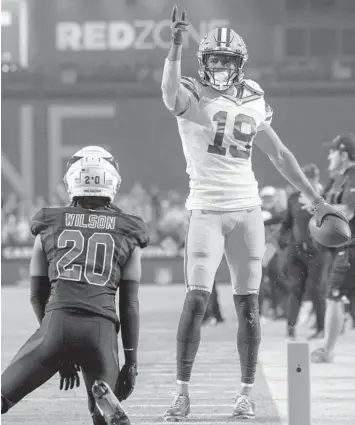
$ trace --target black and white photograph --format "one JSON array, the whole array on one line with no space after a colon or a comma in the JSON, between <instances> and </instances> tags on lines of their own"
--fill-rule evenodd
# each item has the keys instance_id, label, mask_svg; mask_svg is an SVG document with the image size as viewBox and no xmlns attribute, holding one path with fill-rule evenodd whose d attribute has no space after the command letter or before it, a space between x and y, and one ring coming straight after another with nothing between
<instances>
[{"instance_id":1,"label":"black and white photograph","mask_svg":"<svg viewBox=\"0 0 355 425\"><path fill-rule=\"evenodd\" d=\"M355 0L1 0L1 423L5 425L152 425L173 422L203 425L253 424L258 425L355 425Z\"/></svg>"}]
</instances>

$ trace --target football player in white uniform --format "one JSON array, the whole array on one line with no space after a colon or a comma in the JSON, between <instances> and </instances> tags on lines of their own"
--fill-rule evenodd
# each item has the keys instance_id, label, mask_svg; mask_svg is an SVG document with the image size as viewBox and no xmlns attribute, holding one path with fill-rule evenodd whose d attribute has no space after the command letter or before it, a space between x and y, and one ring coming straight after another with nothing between
<instances>
[{"instance_id":1,"label":"football player in white uniform","mask_svg":"<svg viewBox=\"0 0 355 425\"><path fill-rule=\"evenodd\" d=\"M258 296L262 270L262 258L265 250L264 227L257 182L251 167L251 153L255 135L263 129L269 137L258 145L270 158L278 170L313 202L318 223L327 212L337 213L318 194L306 178L293 155L284 145L271 127L272 110L264 99L264 93L258 84L251 80L244 79L244 70L248 57L246 45L238 34L229 28L218 28L209 33L201 42L198 50L199 80L181 76L182 33L188 30L189 24L186 19L186 11L180 16L175 5L172 14L172 44L165 62L162 80L162 97L167 108L176 116L190 179L190 193L186 205L191 214L186 241L185 262L186 296L177 332L177 393L170 408L164 413L164 420L177 421L184 419L190 413L190 404L188 386L195 357L199 347L201 324L217 269L224 253L230 270L234 300L239 324L237 343L241 367L241 387L233 411L233 418L252 418L255 414L255 404L250 396L255 376L260 338L260 327L258 305Z\"/></svg>"}]
</instances>

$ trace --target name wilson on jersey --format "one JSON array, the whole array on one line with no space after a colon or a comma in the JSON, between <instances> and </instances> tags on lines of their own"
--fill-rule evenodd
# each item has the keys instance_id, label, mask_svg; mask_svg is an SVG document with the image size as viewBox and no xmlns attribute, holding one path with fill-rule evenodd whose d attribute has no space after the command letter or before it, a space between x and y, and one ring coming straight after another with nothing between
<instances>
[{"instance_id":1,"label":"name wilson on jersey","mask_svg":"<svg viewBox=\"0 0 355 425\"><path fill-rule=\"evenodd\" d=\"M114 230L115 226L116 217L112 216L100 215L91 215L79 214L65 213L65 222L67 227L95 228L100 229Z\"/></svg>"}]
</instances>

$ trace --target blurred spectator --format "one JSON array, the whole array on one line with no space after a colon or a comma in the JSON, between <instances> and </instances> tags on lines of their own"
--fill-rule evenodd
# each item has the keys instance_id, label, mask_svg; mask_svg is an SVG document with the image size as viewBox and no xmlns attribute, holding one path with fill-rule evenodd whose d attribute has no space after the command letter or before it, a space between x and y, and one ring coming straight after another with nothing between
<instances>
[{"instance_id":1,"label":"blurred spectator","mask_svg":"<svg viewBox=\"0 0 355 425\"><path fill-rule=\"evenodd\" d=\"M262 202L262 210L264 217L266 248L263 260L263 274L259 297L259 303L260 313L263 317L271 315L274 319L284 316L284 309L285 289L283 280L282 267L284 261L283 256L277 241L278 235L287 205L287 198L285 189L277 189L272 186L266 186L260 190L260 195Z\"/></svg>"},{"instance_id":2,"label":"blurred spectator","mask_svg":"<svg viewBox=\"0 0 355 425\"><path fill-rule=\"evenodd\" d=\"M115 203L120 208L128 213L140 216L147 224L151 233L151 243L155 244L159 244L170 239L170 248L172 243L178 253L183 244L187 227L188 217L188 213L184 205L185 199L177 192L172 190L166 193L161 192L157 187L153 187L150 191L145 190L141 184L136 182L128 193L120 193ZM28 212L28 216L20 216L21 202L15 193L11 193L7 195L2 194L2 244L12 244L16 243L25 244L32 243L32 236L30 232L30 219L38 209L48 206L64 206L69 204L69 199L67 193L63 184L58 184L48 203L43 197L37 197L32 207Z\"/></svg>"},{"instance_id":3,"label":"blurred spectator","mask_svg":"<svg viewBox=\"0 0 355 425\"><path fill-rule=\"evenodd\" d=\"M222 315L216 286L217 284L216 280L215 279L212 289L207 307L205 314L203 318L202 325L206 325L208 324L215 325L223 323L225 320Z\"/></svg>"}]
</instances>

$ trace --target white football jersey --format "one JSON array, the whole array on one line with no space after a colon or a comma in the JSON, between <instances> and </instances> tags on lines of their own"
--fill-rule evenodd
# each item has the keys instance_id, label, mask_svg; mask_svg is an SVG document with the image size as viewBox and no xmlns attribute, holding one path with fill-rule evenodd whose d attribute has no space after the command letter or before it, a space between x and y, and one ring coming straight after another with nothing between
<instances>
[{"instance_id":1,"label":"white football jersey","mask_svg":"<svg viewBox=\"0 0 355 425\"><path fill-rule=\"evenodd\" d=\"M261 204L258 192L258 184L252 171L251 156L253 140L257 132L270 125L272 117L272 109L265 103L264 94L258 84L251 80L245 80L232 95L224 95L199 81L192 78L182 77L180 82L189 92L190 101L188 108L177 116L178 125L187 164L187 172L190 177L190 193L186 203L187 210L200 209L223 211L229 211L250 208Z\"/></svg>"}]
</instances>

